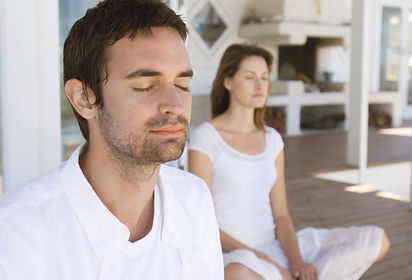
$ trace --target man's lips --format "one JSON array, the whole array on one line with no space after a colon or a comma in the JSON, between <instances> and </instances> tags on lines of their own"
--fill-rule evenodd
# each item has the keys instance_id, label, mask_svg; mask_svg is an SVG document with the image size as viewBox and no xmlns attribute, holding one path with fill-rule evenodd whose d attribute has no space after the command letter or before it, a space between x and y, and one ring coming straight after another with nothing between
<instances>
[{"instance_id":1,"label":"man's lips","mask_svg":"<svg viewBox=\"0 0 412 280\"><path fill-rule=\"evenodd\" d=\"M150 132L160 135L171 136L180 134L184 132L185 128L183 125L178 124L176 125L170 125L162 126L162 127L150 130Z\"/></svg>"}]
</instances>

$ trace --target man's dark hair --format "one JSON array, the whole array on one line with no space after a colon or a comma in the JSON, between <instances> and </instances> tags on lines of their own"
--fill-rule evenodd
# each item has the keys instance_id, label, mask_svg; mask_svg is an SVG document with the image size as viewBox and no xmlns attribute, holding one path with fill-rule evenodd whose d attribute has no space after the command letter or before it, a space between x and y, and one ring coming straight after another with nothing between
<instances>
[{"instance_id":1,"label":"man's dark hair","mask_svg":"<svg viewBox=\"0 0 412 280\"><path fill-rule=\"evenodd\" d=\"M95 7L87 10L86 14L73 25L65 41L63 53L64 77L64 83L73 78L77 79L83 83L83 90L92 89L96 99L94 105L103 107L104 103L102 98L101 89L102 84L107 78L107 48L126 36L132 39L139 33L147 36L152 34L152 27L169 27L175 29L185 41L187 34L187 27L180 17L164 3L159 0L106 0L101 2ZM72 108L77 119L84 138L89 141L89 131L87 121Z\"/></svg>"}]
</instances>

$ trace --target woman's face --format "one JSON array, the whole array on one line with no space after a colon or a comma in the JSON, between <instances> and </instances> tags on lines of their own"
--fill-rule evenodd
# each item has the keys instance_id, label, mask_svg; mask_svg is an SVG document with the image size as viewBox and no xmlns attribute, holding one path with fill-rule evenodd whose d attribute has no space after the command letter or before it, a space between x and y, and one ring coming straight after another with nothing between
<instances>
[{"instance_id":1,"label":"woman's face","mask_svg":"<svg viewBox=\"0 0 412 280\"><path fill-rule=\"evenodd\" d=\"M239 105L250 108L260 108L264 106L267 98L269 87L269 71L265 59L259 56L254 55L244 59L241 63L239 69L233 77L226 78L224 82L224 86L230 93L230 102L232 106Z\"/></svg>"}]
</instances>

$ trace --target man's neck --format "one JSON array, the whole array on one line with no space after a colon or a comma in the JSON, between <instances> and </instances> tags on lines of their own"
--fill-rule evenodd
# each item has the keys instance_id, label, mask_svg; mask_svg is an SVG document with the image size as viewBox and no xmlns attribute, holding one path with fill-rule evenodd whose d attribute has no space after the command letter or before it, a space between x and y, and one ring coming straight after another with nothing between
<instances>
[{"instance_id":1,"label":"man's neck","mask_svg":"<svg viewBox=\"0 0 412 280\"><path fill-rule=\"evenodd\" d=\"M106 207L123 223L130 229L130 236L129 241L133 242L142 238L149 232L152 226L154 213L154 188L159 176L160 165L152 166L123 166L113 158L101 151L95 151L90 146L88 150L79 161L82 171L97 195Z\"/></svg>"}]
</instances>

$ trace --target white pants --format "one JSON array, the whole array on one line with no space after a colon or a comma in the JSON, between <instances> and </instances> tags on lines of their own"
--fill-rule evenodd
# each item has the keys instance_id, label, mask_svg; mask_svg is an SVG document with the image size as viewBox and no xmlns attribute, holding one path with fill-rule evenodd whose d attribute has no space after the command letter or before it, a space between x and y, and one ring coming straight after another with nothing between
<instances>
[{"instance_id":1,"label":"white pants","mask_svg":"<svg viewBox=\"0 0 412 280\"><path fill-rule=\"evenodd\" d=\"M381 249L383 233L383 229L375 226L364 226L360 227L336 228L331 229L315 228L305 228L297 233L297 238L300 251L304 261L315 265L319 271L319 280L356 280L360 278L373 263L376 259ZM259 258L249 250L235 250L228 253L224 253L224 258L225 266L231 263L239 263L246 266L268 280L282 280L281 274L275 266ZM278 240L262 248L254 248L270 256L276 263L285 268L288 269L287 259Z\"/></svg>"}]
</instances>

